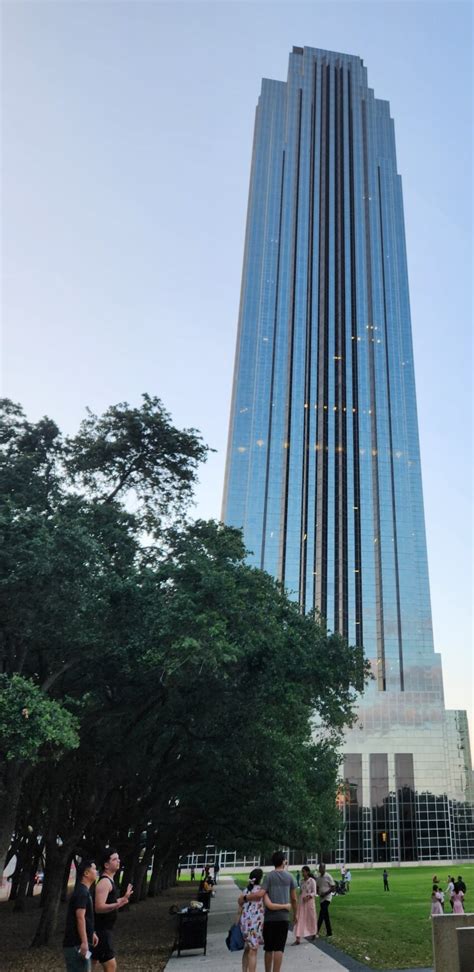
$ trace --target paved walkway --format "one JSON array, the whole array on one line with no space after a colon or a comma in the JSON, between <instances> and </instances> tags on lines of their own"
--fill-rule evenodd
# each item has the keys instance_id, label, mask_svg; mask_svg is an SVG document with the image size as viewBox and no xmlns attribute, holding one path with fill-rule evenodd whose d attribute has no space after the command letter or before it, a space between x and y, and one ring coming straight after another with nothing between
<instances>
[{"instance_id":1,"label":"paved walkway","mask_svg":"<svg viewBox=\"0 0 474 972\"><path fill-rule=\"evenodd\" d=\"M175 951L166 966L166 972L212 972L241 972L242 952L229 952L225 944L225 939L230 926L237 915L237 904L238 890L232 878L221 878L217 886L216 895L213 899L208 923L207 956L203 955L202 951L182 952L179 960ZM302 943L299 947L289 948L290 943L295 938L290 932L283 965L283 972L303 972L310 969L314 972L339 972L347 967L327 954L321 949L308 942ZM259 970L263 970L263 951L258 962Z\"/></svg>"},{"instance_id":2,"label":"paved walkway","mask_svg":"<svg viewBox=\"0 0 474 972\"><path fill-rule=\"evenodd\" d=\"M182 952L179 960L175 951L167 964L165 972L225 972L241 972L242 952L230 953L225 944L225 939L230 926L237 915L237 904L238 890L232 878L224 876L219 881L209 916L206 957L200 950ZM362 964L321 939L314 943L303 942L296 948L289 947L294 938L290 931L283 964L283 972L303 972L311 970L317 972L372 972L368 966ZM423 969L417 968L403 972L433 972L433 969ZM263 971L263 951L258 960L259 972Z\"/></svg>"}]
</instances>

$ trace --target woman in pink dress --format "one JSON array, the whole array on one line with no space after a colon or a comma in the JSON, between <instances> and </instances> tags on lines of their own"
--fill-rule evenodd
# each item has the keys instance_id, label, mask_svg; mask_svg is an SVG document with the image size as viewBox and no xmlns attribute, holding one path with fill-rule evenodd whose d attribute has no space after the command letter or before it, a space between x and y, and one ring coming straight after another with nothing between
<instances>
[{"instance_id":1,"label":"woman in pink dress","mask_svg":"<svg viewBox=\"0 0 474 972\"><path fill-rule=\"evenodd\" d=\"M443 915L442 898L442 893L440 892L437 884L434 884L431 897L431 916Z\"/></svg>"},{"instance_id":2,"label":"woman in pink dress","mask_svg":"<svg viewBox=\"0 0 474 972\"><path fill-rule=\"evenodd\" d=\"M308 866L302 866L302 874L301 891L298 905L297 918L296 924L294 928L295 940L292 944L299 945L302 937L317 937L317 928L315 903L316 891L316 883Z\"/></svg>"},{"instance_id":3,"label":"woman in pink dress","mask_svg":"<svg viewBox=\"0 0 474 972\"><path fill-rule=\"evenodd\" d=\"M453 909L453 913L458 914L464 914L464 909L463 904L464 894L457 883L456 883L454 887L454 891L451 900Z\"/></svg>"}]
</instances>

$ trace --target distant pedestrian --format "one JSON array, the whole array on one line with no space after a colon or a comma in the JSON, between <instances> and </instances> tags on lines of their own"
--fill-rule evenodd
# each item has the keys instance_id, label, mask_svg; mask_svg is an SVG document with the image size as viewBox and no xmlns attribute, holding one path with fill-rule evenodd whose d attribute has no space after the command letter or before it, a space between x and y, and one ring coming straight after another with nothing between
<instances>
[{"instance_id":1,"label":"distant pedestrian","mask_svg":"<svg viewBox=\"0 0 474 972\"><path fill-rule=\"evenodd\" d=\"M93 951L93 963L100 963L105 972L115 972L117 967L112 933L117 919L117 911L128 904L134 889L130 883L124 896L119 896L114 877L119 872L121 864L118 852L112 848L107 848L104 852L102 859L101 873L95 889L95 925L98 937L98 941Z\"/></svg>"},{"instance_id":2,"label":"distant pedestrian","mask_svg":"<svg viewBox=\"0 0 474 972\"><path fill-rule=\"evenodd\" d=\"M289 924L289 915L287 910L274 911L266 906L263 928L265 959L265 972L277 972L281 969L288 932ZM263 878L263 887L273 904L287 905L291 902L294 923L296 923L297 908L296 881L287 869L287 858L283 851L277 851L272 855L273 870Z\"/></svg>"},{"instance_id":3,"label":"distant pedestrian","mask_svg":"<svg viewBox=\"0 0 474 972\"><path fill-rule=\"evenodd\" d=\"M211 865L207 864L202 867L199 890L201 890L204 882L206 882L211 888L214 886L214 882L211 876L210 870L210 866Z\"/></svg>"},{"instance_id":4,"label":"distant pedestrian","mask_svg":"<svg viewBox=\"0 0 474 972\"><path fill-rule=\"evenodd\" d=\"M443 910L441 898L441 893L437 884L434 883L431 898L431 916L443 915Z\"/></svg>"},{"instance_id":5,"label":"distant pedestrian","mask_svg":"<svg viewBox=\"0 0 474 972\"><path fill-rule=\"evenodd\" d=\"M182 869L181 864L178 864L177 871L177 879L179 882L181 875Z\"/></svg>"},{"instance_id":6,"label":"distant pedestrian","mask_svg":"<svg viewBox=\"0 0 474 972\"><path fill-rule=\"evenodd\" d=\"M388 873L386 869L384 869L382 874L383 878L383 883L384 891L389 891Z\"/></svg>"},{"instance_id":7,"label":"distant pedestrian","mask_svg":"<svg viewBox=\"0 0 474 972\"><path fill-rule=\"evenodd\" d=\"M199 884L198 900L202 902L205 909L210 909L211 899L213 887L213 882L208 869L207 873L206 870Z\"/></svg>"},{"instance_id":8,"label":"distant pedestrian","mask_svg":"<svg viewBox=\"0 0 474 972\"><path fill-rule=\"evenodd\" d=\"M68 972L91 972L91 955L93 947L98 943L98 937L94 930L94 911L90 888L95 883L97 876L96 863L90 860L83 859L77 867L75 888L68 904L63 942L64 958Z\"/></svg>"},{"instance_id":9,"label":"distant pedestrian","mask_svg":"<svg viewBox=\"0 0 474 972\"><path fill-rule=\"evenodd\" d=\"M352 877L351 872L349 868L347 868L345 873L346 891L349 892L350 890L351 879Z\"/></svg>"},{"instance_id":10,"label":"distant pedestrian","mask_svg":"<svg viewBox=\"0 0 474 972\"><path fill-rule=\"evenodd\" d=\"M462 878L462 876L458 876L456 884L457 884L459 889L463 892L464 896L466 893L466 885Z\"/></svg>"},{"instance_id":11,"label":"distant pedestrian","mask_svg":"<svg viewBox=\"0 0 474 972\"><path fill-rule=\"evenodd\" d=\"M318 870L318 877L316 878L317 890L320 900L319 915L317 925L317 929L318 935L323 924L325 924L327 937L332 936L332 929L329 914L329 906L335 887L335 882L331 875L327 873L325 864L320 864Z\"/></svg>"},{"instance_id":12,"label":"distant pedestrian","mask_svg":"<svg viewBox=\"0 0 474 972\"><path fill-rule=\"evenodd\" d=\"M220 869L220 865L218 860L216 860L213 867L214 873L214 880L217 885L218 882L219 875Z\"/></svg>"},{"instance_id":13,"label":"distant pedestrian","mask_svg":"<svg viewBox=\"0 0 474 972\"><path fill-rule=\"evenodd\" d=\"M453 904L452 897L454 893L454 880L452 876L448 876L448 883L445 892L449 899L451 904L451 908L453 911ZM434 884L433 887L434 890Z\"/></svg>"},{"instance_id":14,"label":"distant pedestrian","mask_svg":"<svg viewBox=\"0 0 474 972\"><path fill-rule=\"evenodd\" d=\"M195 866L193 865L191 865L190 872L190 876L191 882L194 882L195 880Z\"/></svg>"},{"instance_id":15,"label":"distant pedestrian","mask_svg":"<svg viewBox=\"0 0 474 972\"><path fill-rule=\"evenodd\" d=\"M463 904L464 898L464 893L456 882L452 898L453 914L464 914L464 908Z\"/></svg>"},{"instance_id":16,"label":"distant pedestrian","mask_svg":"<svg viewBox=\"0 0 474 972\"><path fill-rule=\"evenodd\" d=\"M301 892L298 904L297 920L294 928L295 940L292 944L299 945L301 938L309 937L313 938L317 937L316 916L315 900L316 894L316 882L308 865L302 867L302 875Z\"/></svg>"}]
</instances>

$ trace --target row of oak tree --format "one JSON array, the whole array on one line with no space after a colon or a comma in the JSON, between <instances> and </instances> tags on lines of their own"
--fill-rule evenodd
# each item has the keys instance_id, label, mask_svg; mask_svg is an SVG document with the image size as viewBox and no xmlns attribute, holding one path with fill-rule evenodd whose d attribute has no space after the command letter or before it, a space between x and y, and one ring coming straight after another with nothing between
<instances>
[{"instance_id":1,"label":"row of oak tree","mask_svg":"<svg viewBox=\"0 0 474 972\"><path fill-rule=\"evenodd\" d=\"M41 859L46 864L35 946L48 942L54 931L72 860L109 844L119 848L124 864L121 880L135 884L135 902L173 882L179 855L208 843L265 852L275 845L317 850L332 845L338 822L335 801L338 773L337 745L344 727L352 721L356 695L363 689L368 670L361 650L328 633L321 619L305 615L270 576L248 565L240 532L216 522L189 519L189 506L198 469L209 451L196 429L178 430L158 399L145 395L138 408L122 403L97 416L88 412L76 436L64 436L49 417L32 424L19 406L6 399L0 402L0 867L15 854L14 907L21 908Z\"/></svg>"}]
</instances>

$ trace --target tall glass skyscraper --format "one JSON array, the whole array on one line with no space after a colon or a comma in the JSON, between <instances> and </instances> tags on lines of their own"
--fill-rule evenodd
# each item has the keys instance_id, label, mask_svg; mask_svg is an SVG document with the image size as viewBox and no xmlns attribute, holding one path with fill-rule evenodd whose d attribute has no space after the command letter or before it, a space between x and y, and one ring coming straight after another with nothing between
<instances>
[{"instance_id":1,"label":"tall glass skyscraper","mask_svg":"<svg viewBox=\"0 0 474 972\"><path fill-rule=\"evenodd\" d=\"M290 55L287 82L263 79L256 117L223 511L224 522L243 528L251 562L280 579L305 610L318 608L331 630L340 632L352 644L363 644L375 677L360 702L357 727L346 734L343 782L339 799L344 821L337 861L439 860L474 856L472 772L465 714L445 711L440 656L434 652L423 506L401 180L397 172L394 128L388 102L375 98L360 57L297 46Z\"/></svg>"}]
</instances>

